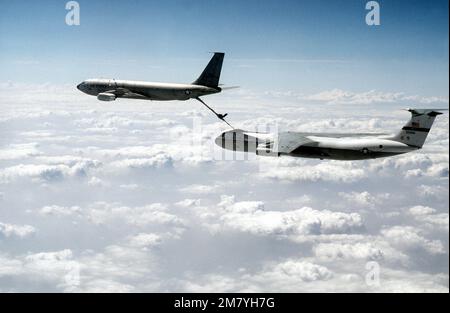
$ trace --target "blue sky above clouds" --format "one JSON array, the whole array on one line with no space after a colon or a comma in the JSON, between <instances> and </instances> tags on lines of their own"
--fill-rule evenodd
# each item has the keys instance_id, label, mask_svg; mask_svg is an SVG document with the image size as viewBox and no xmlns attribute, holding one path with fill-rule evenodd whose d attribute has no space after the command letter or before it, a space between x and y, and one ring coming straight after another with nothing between
<instances>
[{"instance_id":1,"label":"blue sky above clouds","mask_svg":"<svg viewBox=\"0 0 450 313\"><path fill-rule=\"evenodd\" d=\"M104 103L75 90L75 84L91 76L160 81L190 82L200 73L214 50L226 51L222 83L242 87L204 98L220 112L228 112L230 120L238 128L261 130L275 126L282 130L322 132L396 132L410 115L400 107L448 107L448 1L381 1L381 27L368 27L365 23L365 1L81 1L81 26L65 26L65 1L3 1L0 13L0 269L0 292L15 291L158 291L227 291L292 292L327 291L448 292L449 288L449 191L448 113L438 117L422 151L384 159L348 162L285 158L271 158L237 155L234 160L223 160L221 149L214 145L214 138L228 128L196 102L150 102L125 99ZM381 277L379 283L367 283L368 262L378 262Z\"/></svg>"},{"instance_id":2,"label":"blue sky above clouds","mask_svg":"<svg viewBox=\"0 0 450 313\"><path fill-rule=\"evenodd\" d=\"M209 58L208 51L225 51L227 55L223 81L231 85L240 85L256 89L295 89L307 92L315 92L333 87L358 91L370 89L416 93L429 96L448 96L448 1L381 1L381 27L368 27L365 23L365 1L229 1L79 1L81 9L81 26L70 27L65 24L65 1L11 1L2 3L0 34L2 81L75 83L88 77L104 76L137 79L188 82L195 78Z\"/></svg>"}]
</instances>

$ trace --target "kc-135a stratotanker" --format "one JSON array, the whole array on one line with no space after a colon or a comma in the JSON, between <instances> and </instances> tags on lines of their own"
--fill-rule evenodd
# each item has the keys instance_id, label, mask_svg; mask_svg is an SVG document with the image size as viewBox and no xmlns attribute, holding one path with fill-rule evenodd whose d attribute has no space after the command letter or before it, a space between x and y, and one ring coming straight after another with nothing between
<instances>
[{"instance_id":1,"label":"kc-135a stratotanker","mask_svg":"<svg viewBox=\"0 0 450 313\"><path fill-rule=\"evenodd\" d=\"M442 114L443 109L408 109L412 116L410 120L395 134L357 133L318 133L284 132L275 134L252 132L236 129L225 132L216 138L215 143L225 149L234 151L251 152L264 156L281 156L285 155L295 157L341 160L359 160L377 158L397 155L421 149L437 115Z\"/></svg>"},{"instance_id":2,"label":"kc-135a stratotanker","mask_svg":"<svg viewBox=\"0 0 450 313\"><path fill-rule=\"evenodd\" d=\"M164 101L175 100L183 100L195 99L199 101L214 113L220 119L224 121L227 114L220 114L216 112L201 99L202 96L218 93L225 89L236 88L234 87L219 87L219 81L224 57L224 53L216 52L211 59L199 77L193 82L189 84L163 83L125 80L107 79L89 79L84 81L77 86L79 90L89 95L96 96L98 100L105 101L113 101L119 98L124 98L150 100Z\"/></svg>"}]
</instances>

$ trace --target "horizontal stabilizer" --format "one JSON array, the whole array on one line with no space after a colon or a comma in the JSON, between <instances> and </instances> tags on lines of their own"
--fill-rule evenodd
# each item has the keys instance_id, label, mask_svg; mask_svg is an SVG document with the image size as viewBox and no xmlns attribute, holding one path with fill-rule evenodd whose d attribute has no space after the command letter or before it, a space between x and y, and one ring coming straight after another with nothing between
<instances>
[{"instance_id":1,"label":"horizontal stabilizer","mask_svg":"<svg viewBox=\"0 0 450 313\"><path fill-rule=\"evenodd\" d=\"M240 86L229 86L225 87L221 87L221 90L228 90L240 88Z\"/></svg>"},{"instance_id":2,"label":"horizontal stabilizer","mask_svg":"<svg viewBox=\"0 0 450 313\"><path fill-rule=\"evenodd\" d=\"M405 110L409 111L414 116L422 115L425 114L431 116L435 116L443 114L444 113L440 111L448 111L448 109L411 109L409 108Z\"/></svg>"}]
</instances>

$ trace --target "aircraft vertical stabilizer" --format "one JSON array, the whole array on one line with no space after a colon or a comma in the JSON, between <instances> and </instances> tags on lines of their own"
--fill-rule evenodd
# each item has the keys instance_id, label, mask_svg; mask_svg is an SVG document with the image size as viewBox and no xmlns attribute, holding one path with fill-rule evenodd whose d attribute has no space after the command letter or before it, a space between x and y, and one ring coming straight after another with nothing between
<instances>
[{"instance_id":1,"label":"aircraft vertical stabilizer","mask_svg":"<svg viewBox=\"0 0 450 313\"><path fill-rule=\"evenodd\" d=\"M224 53L216 52L213 56L210 61L201 74L198 79L193 82L194 85L200 85L215 88L217 88L219 84L220 75L222 67L224 57Z\"/></svg>"},{"instance_id":2,"label":"aircraft vertical stabilizer","mask_svg":"<svg viewBox=\"0 0 450 313\"><path fill-rule=\"evenodd\" d=\"M398 141L413 147L420 148L422 147L437 115L444 114L438 109L407 109L412 115L411 119L403 127L400 132L393 137L392 140Z\"/></svg>"}]
</instances>

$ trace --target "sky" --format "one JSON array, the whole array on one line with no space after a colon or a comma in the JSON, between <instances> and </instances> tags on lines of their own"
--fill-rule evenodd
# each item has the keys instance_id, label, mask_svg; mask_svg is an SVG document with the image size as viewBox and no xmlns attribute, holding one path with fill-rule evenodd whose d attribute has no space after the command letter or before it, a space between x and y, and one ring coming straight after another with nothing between
<instances>
[{"instance_id":1,"label":"sky","mask_svg":"<svg viewBox=\"0 0 450 313\"><path fill-rule=\"evenodd\" d=\"M105 77L157 81L191 82L198 76L210 57L210 51L222 51L226 53L222 83L260 90L270 89L299 91L309 93L331 88L338 88L357 92L370 89L386 91L399 91L427 96L448 96L448 1L380 1L381 25L368 27L365 22L365 1L202 1L80 1L80 26L65 25L65 1L3 1L0 15L1 81L44 83L64 82L73 84L91 77Z\"/></svg>"},{"instance_id":2,"label":"sky","mask_svg":"<svg viewBox=\"0 0 450 313\"><path fill-rule=\"evenodd\" d=\"M448 108L448 3L444 1L381 1L381 26L366 26L364 1L81 1L81 26L66 26L64 1L2 1L0 15L0 234L0 292L449 292L449 114L438 116L421 150L393 157L358 161L319 160L285 157L275 158L226 152L214 144L214 139L229 128L196 101L164 102L123 99L105 103L78 91L74 85L87 78L100 77L176 82L193 82L211 56L210 51L226 51L221 83L240 88L205 97L206 102L225 114L233 126L252 131L344 132L397 133L410 117L403 107Z\"/></svg>"}]
</instances>

